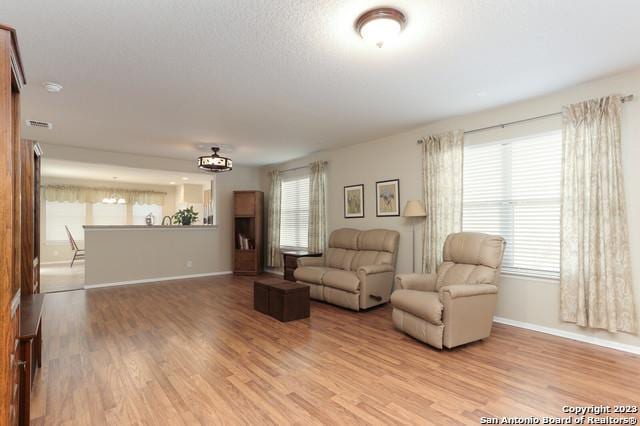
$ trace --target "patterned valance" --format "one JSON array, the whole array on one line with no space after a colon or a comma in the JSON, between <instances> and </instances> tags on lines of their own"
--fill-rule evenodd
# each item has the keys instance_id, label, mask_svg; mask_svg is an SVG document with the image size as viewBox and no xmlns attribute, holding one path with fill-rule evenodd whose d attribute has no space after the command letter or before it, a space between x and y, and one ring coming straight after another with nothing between
<instances>
[{"instance_id":1,"label":"patterned valance","mask_svg":"<svg viewBox=\"0 0 640 426\"><path fill-rule=\"evenodd\" d=\"M57 202L101 203L103 199L108 198L115 194L116 198L122 198L126 200L127 204L145 204L164 205L165 199L167 194L164 192L116 188L89 187L60 185L46 185L44 188L44 197L46 201Z\"/></svg>"}]
</instances>

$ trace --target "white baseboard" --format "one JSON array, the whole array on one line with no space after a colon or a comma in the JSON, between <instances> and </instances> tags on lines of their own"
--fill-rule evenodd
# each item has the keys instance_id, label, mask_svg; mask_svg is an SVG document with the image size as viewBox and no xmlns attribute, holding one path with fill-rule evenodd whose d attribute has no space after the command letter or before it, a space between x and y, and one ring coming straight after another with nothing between
<instances>
[{"instance_id":1,"label":"white baseboard","mask_svg":"<svg viewBox=\"0 0 640 426\"><path fill-rule=\"evenodd\" d=\"M212 276L231 275L234 271L222 271L220 272L216 272L197 274L179 276L167 277L163 277L143 279L127 281L107 283L93 284L88 284L84 285L84 289L90 289L108 287L138 284L160 282L164 281L179 280L193 278Z\"/></svg>"},{"instance_id":2,"label":"white baseboard","mask_svg":"<svg viewBox=\"0 0 640 426\"><path fill-rule=\"evenodd\" d=\"M283 276L284 276L284 272L281 270L265 268L265 272L276 275Z\"/></svg>"},{"instance_id":3,"label":"white baseboard","mask_svg":"<svg viewBox=\"0 0 640 426\"><path fill-rule=\"evenodd\" d=\"M640 346L619 343L596 337L588 336L581 334L562 330L514 320L501 317L494 317L494 322L507 325L539 332L565 338L591 344L618 350L635 354L640 354Z\"/></svg>"},{"instance_id":4,"label":"white baseboard","mask_svg":"<svg viewBox=\"0 0 640 426\"><path fill-rule=\"evenodd\" d=\"M71 258L67 260L55 261L42 262L41 265L41 266L52 265L61 264L65 264L70 265L71 262ZM84 262L84 259L76 259L75 263L73 264L80 262Z\"/></svg>"}]
</instances>

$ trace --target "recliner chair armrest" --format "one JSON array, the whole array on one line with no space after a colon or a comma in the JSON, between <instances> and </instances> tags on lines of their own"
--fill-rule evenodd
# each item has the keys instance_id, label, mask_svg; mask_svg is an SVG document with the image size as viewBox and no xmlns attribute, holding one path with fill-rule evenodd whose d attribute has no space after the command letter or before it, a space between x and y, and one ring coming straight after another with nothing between
<instances>
[{"instance_id":1,"label":"recliner chair armrest","mask_svg":"<svg viewBox=\"0 0 640 426\"><path fill-rule=\"evenodd\" d=\"M357 271L357 275L364 274L368 275L385 272L392 272L395 270L393 266L388 264L378 264L374 265L368 265L359 267Z\"/></svg>"},{"instance_id":2,"label":"recliner chair armrest","mask_svg":"<svg viewBox=\"0 0 640 426\"><path fill-rule=\"evenodd\" d=\"M358 278L360 282L360 292L359 301L360 309L366 309L389 301L390 296L393 284L395 270L393 265L367 265L358 268L356 272Z\"/></svg>"},{"instance_id":3,"label":"recliner chair armrest","mask_svg":"<svg viewBox=\"0 0 640 426\"><path fill-rule=\"evenodd\" d=\"M395 289L401 289L425 291L436 291L436 286L437 274L400 274L395 276Z\"/></svg>"},{"instance_id":4,"label":"recliner chair armrest","mask_svg":"<svg viewBox=\"0 0 640 426\"><path fill-rule=\"evenodd\" d=\"M323 266L325 265L325 261L324 257L301 257L297 259L297 265L298 267L309 266Z\"/></svg>"},{"instance_id":5,"label":"recliner chair armrest","mask_svg":"<svg viewBox=\"0 0 640 426\"><path fill-rule=\"evenodd\" d=\"M498 288L494 285L488 284L461 284L457 285L452 285L444 286L439 289L441 299L443 293L449 293L451 299L474 296L490 294L495 294L498 292Z\"/></svg>"}]
</instances>

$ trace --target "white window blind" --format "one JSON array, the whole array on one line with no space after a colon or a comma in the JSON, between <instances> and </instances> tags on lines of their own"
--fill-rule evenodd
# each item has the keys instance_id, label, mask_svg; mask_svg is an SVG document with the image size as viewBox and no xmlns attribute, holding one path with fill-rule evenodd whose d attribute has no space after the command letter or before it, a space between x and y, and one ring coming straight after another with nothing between
<instances>
[{"instance_id":1,"label":"white window blind","mask_svg":"<svg viewBox=\"0 0 640 426\"><path fill-rule=\"evenodd\" d=\"M281 190L281 212L280 235L280 243L281 247L290 248L308 248L308 242L309 197L309 190L310 180L307 172L303 176L299 173L293 174L285 174L282 179Z\"/></svg>"},{"instance_id":2,"label":"white window blind","mask_svg":"<svg viewBox=\"0 0 640 426\"><path fill-rule=\"evenodd\" d=\"M66 233L65 226L67 226L76 241L82 241L84 237L83 225L86 224L86 206L84 203L60 202L53 202L47 201L45 205L46 229L46 240L51 242L68 241L68 237Z\"/></svg>"},{"instance_id":3,"label":"white window blind","mask_svg":"<svg viewBox=\"0 0 640 426\"><path fill-rule=\"evenodd\" d=\"M560 131L515 140L465 146L464 152L463 203L463 230L502 235L508 243L502 267L505 272L556 277L559 273L560 247L560 200L562 145Z\"/></svg>"},{"instance_id":4,"label":"white window blind","mask_svg":"<svg viewBox=\"0 0 640 426\"><path fill-rule=\"evenodd\" d=\"M133 221L133 225L146 225L146 216L151 213L154 217L155 223L157 225L161 224L162 218L162 206L153 204L133 204L132 209Z\"/></svg>"},{"instance_id":5,"label":"white window blind","mask_svg":"<svg viewBox=\"0 0 640 426\"><path fill-rule=\"evenodd\" d=\"M127 204L117 204L95 203L92 206L92 213L93 219L92 224L97 225L123 225L127 224Z\"/></svg>"}]
</instances>

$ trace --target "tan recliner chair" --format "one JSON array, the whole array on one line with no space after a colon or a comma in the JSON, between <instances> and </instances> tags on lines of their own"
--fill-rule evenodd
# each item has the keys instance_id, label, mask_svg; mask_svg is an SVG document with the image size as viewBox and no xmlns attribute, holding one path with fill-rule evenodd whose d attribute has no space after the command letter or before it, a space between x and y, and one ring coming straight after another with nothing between
<instances>
[{"instance_id":1,"label":"tan recliner chair","mask_svg":"<svg viewBox=\"0 0 640 426\"><path fill-rule=\"evenodd\" d=\"M395 327L417 339L441 349L443 346L450 348L488 337L491 331L494 312L496 307L499 277L505 245L503 237L476 233L463 232L449 235L445 242L443 252L443 263L439 266L437 274L404 274L396 276L395 289L391 297L393 308L392 316Z\"/></svg>"},{"instance_id":2,"label":"tan recliner chair","mask_svg":"<svg viewBox=\"0 0 640 426\"><path fill-rule=\"evenodd\" d=\"M393 285L399 238L399 232L381 229L363 231L345 228L333 231L330 236L327 250L323 257L304 257L298 259L298 267L294 272L295 281L309 286L311 298L323 301L354 310L365 309L388 302Z\"/></svg>"}]
</instances>

